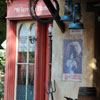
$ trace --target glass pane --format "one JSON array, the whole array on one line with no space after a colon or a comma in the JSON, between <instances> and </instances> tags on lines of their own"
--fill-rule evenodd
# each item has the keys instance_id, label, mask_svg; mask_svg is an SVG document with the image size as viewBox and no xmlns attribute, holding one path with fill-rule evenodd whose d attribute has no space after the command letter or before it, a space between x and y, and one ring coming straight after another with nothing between
<instances>
[{"instance_id":1,"label":"glass pane","mask_svg":"<svg viewBox=\"0 0 100 100\"><path fill-rule=\"evenodd\" d=\"M28 85L27 89L28 87L27 92L27 96L28 94L27 99L28 100L33 100L33 95L34 91L33 93L34 89L34 65L32 64L30 64L29 67L28 80Z\"/></svg>"},{"instance_id":2,"label":"glass pane","mask_svg":"<svg viewBox=\"0 0 100 100\"><path fill-rule=\"evenodd\" d=\"M28 51L32 52L35 51L36 40L35 29L35 24L31 24L30 29L30 35L29 33L30 39L30 45L29 46L30 50Z\"/></svg>"},{"instance_id":3,"label":"glass pane","mask_svg":"<svg viewBox=\"0 0 100 100\"><path fill-rule=\"evenodd\" d=\"M18 63L23 63L27 62L27 52L18 52Z\"/></svg>"},{"instance_id":4,"label":"glass pane","mask_svg":"<svg viewBox=\"0 0 100 100\"><path fill-rule=\"evenodd\" d=\"M27 28L25 24L22 24L20 30L19 29L19 34L18 41L19 39L18 51L21 52L27 52L27 48L28 40L28 34L29 30Z\"/></svg>"},{"instance_id":5,"label":"glass pane","mask_svg":"<svg viewBox=\"0 0 100 100\"><path fill-rule=\"evenodd\" d=\"M35 24L33 24L35 23L31 24L30 28L31 32L31 36L33 36L34 38L35 34Z\"/></svg>"},{"instance_id":6,"label":"glass pane","mask_svg":"<svg viewBox=\"0 0 100 100\"><path fill-rule=\"evenodd\" d=\"M32 52L34 52L35 51L36 41L32 42L31 40L29 46L29 51Z\"/></svg>"},{"instance_id":7,"label":"glass pane","mask_svg":"<svg viewBox=\"0 0 100 100\"><path fill-rule=\"evenodd\" d=\"M24 64L22 65L18 65L18 69L17 76L18 74L17 79L17 96L16 100L25 100L26 88L26 65Z\"/></svg>"},{"instance_id":8,"label":"glass pane","mask_svg":"<svg viewBox=\"0 0 100 100\"><path fill-rule=\"evenodd\" d=\"M29 52L29 63L34 63L35 57L35 52Z\"/></svg>"},{"instance_id":9,"label":"glass pane","mask_svg":"<svg viewBox=\"0 0 100 100\"><path fill-rule=\"evenodd\" d=\"M29 47L29 63L34 63L34 59L35 51L36 40L35 29L35 24L33 24L35 23L31 24L30 29L30 38L31 36Z\"/></svg>"}]
</instances>

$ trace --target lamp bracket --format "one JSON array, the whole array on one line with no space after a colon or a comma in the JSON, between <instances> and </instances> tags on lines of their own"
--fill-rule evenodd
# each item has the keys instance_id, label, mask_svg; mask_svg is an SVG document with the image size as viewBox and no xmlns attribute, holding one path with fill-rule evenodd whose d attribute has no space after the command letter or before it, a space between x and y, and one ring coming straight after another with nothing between
<instances>
[{"instance_id":1,"label":"lamp bracket","mask_svg":"<svg viewBox=\"0 0 100 100\"><path fill-rule=\"evenodd\" d=\"M53 5L50 0L43 0L50 12L52 16L54 16L56 12L56 10L54 6ZM63 33L65 32L65 23L64 25L63 21L59 20L62 18L58 15L55 19L56 22Z\"/></svg>"}]
</instances>

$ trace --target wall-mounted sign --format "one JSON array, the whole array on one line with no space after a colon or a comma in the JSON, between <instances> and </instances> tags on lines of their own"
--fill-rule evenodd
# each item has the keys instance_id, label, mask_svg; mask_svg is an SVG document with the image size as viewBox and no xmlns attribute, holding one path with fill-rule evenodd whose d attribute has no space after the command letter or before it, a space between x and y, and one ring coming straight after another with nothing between
<instances>
[{"instance_id":1,"label":"wall-mounted sign","mask_svg":"<svg viewBox=\"0 0 100 100\"><path fill-rule=\"evenodd\" d=\"M14 2L8 5L7 14L7 18L12 18L23 17L21 18L26 17L31 17L29 7L29 0L26 1L26 0L25 1L21 0L17 0L19 1L12 1ZM36 12L38 16L49 16L47 15L51 16L51 15L48 9L42 0L40 0L37 4L36 8Z\"/></svg>"},{"instance_id":2,"label":"wall-mounted sign","mask_svg":"<svg viewBox=\"0 0 100 100\"><path fill-rule=\"evenodd\" d=\"M70 29L70 34L72 35L76 34L74 35L82 35L83 33L83 29Z\"/></svg>"},{"instance_id":3,"label":"wall-mounted sign","mask_svg":"<svg viewBox=\"0 0 100 100\"><path fill-rule=\"evenodd\" d=\"M63 80L74 81L81 81L82 69L82 40L64 40L64 46L63 61Z\"/></svg>"}]
</instances>

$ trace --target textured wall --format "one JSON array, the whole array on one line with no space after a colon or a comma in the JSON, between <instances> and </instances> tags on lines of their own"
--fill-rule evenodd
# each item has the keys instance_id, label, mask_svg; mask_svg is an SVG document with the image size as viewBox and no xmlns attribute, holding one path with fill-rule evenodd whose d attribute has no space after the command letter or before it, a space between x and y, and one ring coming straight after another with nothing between
<instances>
[{"instance_id":1,"label":"textured wall","mask_svg":"<svg viewBox=\"0 0 100 100\"><path fill-rule=\"evenodd\" d=\"M55 94L54 93L55 99L56 100L65 100L64 97L65 96L71 97L73 98L77 98L79 87L84 86L84 87L91 86L89 87L93 86L93 69L94 71L92 64L96 63L95 62L94 55L94 25L94 13L86 12L86 0L81 0L81 4L83 17L82 19L84 24L84 28L83 33L82 35L71 35L69 34L69 30L67 28L68 27L66 23L66 29L66 30L64 34L62 33L61 32L56 23L54 21L53 28L53 48L52 69L52 80L56 80L56 84L57 90ZM63 65L63 40L65 39L82 39L83 41L83 49L82 66L82 81L80 82L71 82L65 81L62 79ZM65 0L58 0L60 5L60 15L63 16L64 8L64 6Z\"/></svg>"}]
</instances>

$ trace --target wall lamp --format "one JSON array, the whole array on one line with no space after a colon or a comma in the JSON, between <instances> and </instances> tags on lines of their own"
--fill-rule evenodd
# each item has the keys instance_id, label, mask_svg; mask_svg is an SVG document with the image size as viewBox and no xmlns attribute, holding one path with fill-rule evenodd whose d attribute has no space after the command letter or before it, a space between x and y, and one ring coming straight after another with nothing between
<instances>
[{"instance_id":1,"label":"wall lamp","mask_svg":"<svg viewBox=\"0 0 100 100\"><path fill-rule=\"evenodd\" d=\"M61 20L64 21L72 21L72 0L65 0L64 15L64 16L61 17Z\"/></svg>"},{"instance_id":2,"label":"wall lamp","mask_svg":"<svg viewBox=\"0 0 100 100\"><path fill-rule=\"evenodd\" d=\"M66 21L71 21L73 22L69 24L68 27L70 29L83 29L84 27L82 22L81 21L82 16L81 11L80 3L74 3L76 4L72 5L72 0L65 0L65 5L64 9L65 7L64 12L64 16L61 17L61 20L65 22ZM73 6L73 7L72 8L72 6Z\"/></svg>"},{"instance_id":3,"label":"wall lamp","mask_svg":"<svg viewBox=\"0 0 100 100\"><path fill-rule=\"evenodd\" d=\"M72 29L83 29L83 23L81 22L80 21L82 17L80 5L79 3L75 3L74 5L73 16L73 23L69 24L69 27L67 28Z\"/></svg>"}]
</instances>

